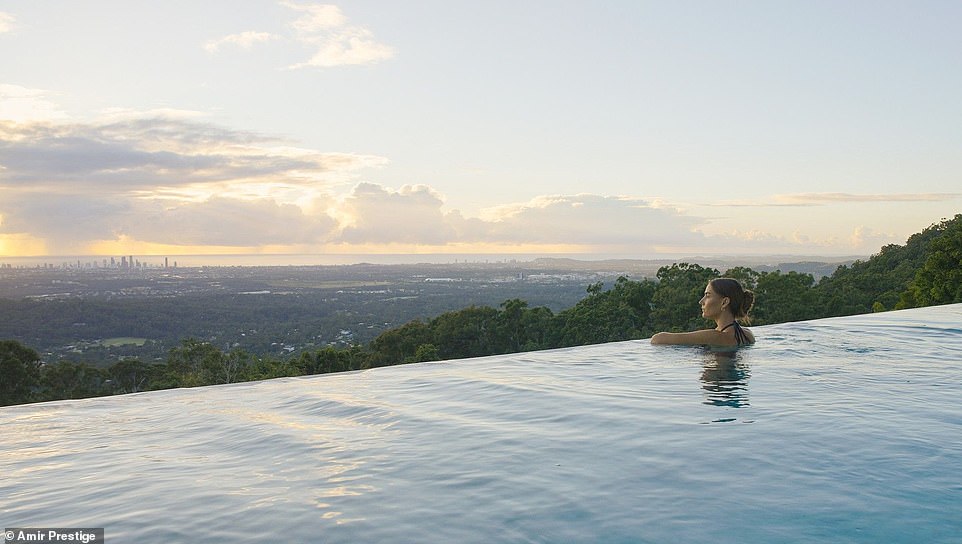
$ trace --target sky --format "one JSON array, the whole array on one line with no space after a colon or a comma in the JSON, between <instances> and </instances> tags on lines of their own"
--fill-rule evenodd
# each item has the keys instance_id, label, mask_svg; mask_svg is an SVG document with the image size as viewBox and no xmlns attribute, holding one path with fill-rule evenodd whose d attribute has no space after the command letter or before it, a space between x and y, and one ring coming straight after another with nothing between
<instances>
[{"instance_id":1,"label":"sky","mask_svg":"<svg viewBox=\"0 0 962 544\"><path fill-rule=\"evenodd\" d=\"M708 255L866 256L962 210L962 2L948 1L478 1L442 0L311 2L256 0L84 1L8 0L0 1L0 256L55 255L486 253L557 253L648 258Z\"/></svg>"}]
</instances>

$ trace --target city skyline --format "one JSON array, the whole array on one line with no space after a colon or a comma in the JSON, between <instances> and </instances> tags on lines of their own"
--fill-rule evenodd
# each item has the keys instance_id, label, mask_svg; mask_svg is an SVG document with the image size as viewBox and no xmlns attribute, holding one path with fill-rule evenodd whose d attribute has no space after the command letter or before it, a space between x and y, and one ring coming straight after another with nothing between
<instances>
[{"instance_id":1,"label":"city skyline","mask_svg":"<svg viewBox=\"0 0 962 544\"><path fill-rule=\"evenodd\" d=\"M691 255L866 256L961 211L962 124L961 4L944 2L728 3L688 2L407 2L295 2L51 3L11 0L0 7L0 257L71 255L542 254L634 256L645 259Z\"/></svg>"}]
</instances>

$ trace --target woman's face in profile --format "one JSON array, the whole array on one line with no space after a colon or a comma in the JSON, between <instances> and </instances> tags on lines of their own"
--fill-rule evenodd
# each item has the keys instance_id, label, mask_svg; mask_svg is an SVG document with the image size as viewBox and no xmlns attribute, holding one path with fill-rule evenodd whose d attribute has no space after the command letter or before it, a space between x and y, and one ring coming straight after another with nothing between
<instances>
[{"instance_id":1,"label":"woman's face in profile","mask_svg":"<svg viewBox=\"0 0 962 544\"><path fill-rule=\"evenodd\" d=\"M726 299L726 297L722 297L713 290L710 282L706 287L704 295L699 302L702 310L702 316L708 319L714 319L721 313L723 303Z\"/></svg>"}]
</instances>

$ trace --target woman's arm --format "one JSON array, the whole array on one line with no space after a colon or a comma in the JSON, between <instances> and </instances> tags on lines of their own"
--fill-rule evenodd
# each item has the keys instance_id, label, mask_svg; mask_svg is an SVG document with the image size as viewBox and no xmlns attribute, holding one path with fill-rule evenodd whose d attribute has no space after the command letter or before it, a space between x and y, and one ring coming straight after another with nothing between
<instances>
[{"instance_id":1,"label":"woman's arm","mask_svg":"<svg viewBox=\"0 0 962 544\"><path fill-rule=\"evenodd\" d=\"M651 344L670 345L735 345L735 339L731 336L714 329L706 329L697 331L678 333L661 332L654 335L651 339Z\"/></svg>"}]
</instances>

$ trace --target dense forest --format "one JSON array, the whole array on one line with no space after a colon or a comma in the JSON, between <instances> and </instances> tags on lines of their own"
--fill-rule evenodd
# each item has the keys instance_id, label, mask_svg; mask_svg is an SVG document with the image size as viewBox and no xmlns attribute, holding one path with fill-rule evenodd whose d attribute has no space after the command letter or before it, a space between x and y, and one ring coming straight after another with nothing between
<instances>
[{"instance_id":1,"label":"dense forest","mask_svg":"<svg viewBox=\"0 0 962 544\"><path fill-rule=\"evenodd\" d=\"M38 352L16 340L0 340L0 405L86 397L344 371L417 362L463 358L645 338L658 331L687 331L707 326L696 308L707 281L718 276L735 277L757 294L751 320L759 325L962 302L962 214L935 224L908 239L905 245L887 245L866 261L858 261L816 281L809 273L758 272L744 266L722 271L686 262L660 267L655 278L636 281L621 277L609 286L599 283L588 285L585 296L572 307L555 312L544 306L533 307L519 298L506 300L496 307L474 305L425 320L415 320L382 333L366 344L323 348L290 356L255 356L241 349L225 350L189 336L169 352L164 363L150 363L128 358L105 368L68 360L42 365Z\"/></svg>"}]
</instances>

